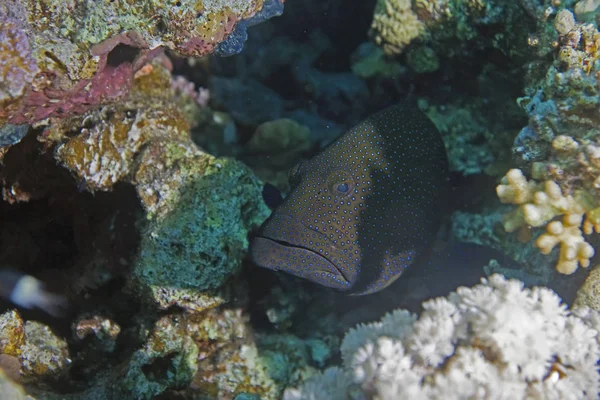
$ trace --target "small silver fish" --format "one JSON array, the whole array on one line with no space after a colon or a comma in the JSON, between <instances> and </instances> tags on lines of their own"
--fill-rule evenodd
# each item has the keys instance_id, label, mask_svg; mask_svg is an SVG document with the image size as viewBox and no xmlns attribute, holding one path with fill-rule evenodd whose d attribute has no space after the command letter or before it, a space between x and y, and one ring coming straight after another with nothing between
<instances>
[{"instance_id":1,"label":"small silver fish","mask_svg":"<svg viewBox=\"0 0 600 400\"><path fill-rule=\"evenodd\" d=\"M0 297L5 298L17 306L26 309L38 308L50 315L57 317L62 315L67 305L66 299L62 296L55 294L46 291L42 282L32 276L21 273L11 269L0 269Z\"/></svg>"}]
</instances>

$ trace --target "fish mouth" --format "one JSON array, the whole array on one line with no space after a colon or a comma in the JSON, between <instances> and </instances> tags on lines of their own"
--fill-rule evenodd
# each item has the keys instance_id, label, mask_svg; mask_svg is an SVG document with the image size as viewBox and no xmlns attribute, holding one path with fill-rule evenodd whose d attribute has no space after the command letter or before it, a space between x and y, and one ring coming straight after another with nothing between
<instances>
[{"instance_id":1,"label":"fish mouth","mask_svg":"<svg viewBox=\"0 0 600 400\"><path fill-rule=\"evenodd\" d=\"M253 241L250 248L251 257L253 262L262 267L278 271L283 271L291 274L311 281L318 284L340 290L346 290L350 289L351 285L341 272L336 264L326 256L315 250L298 244L291 243L287 241L264 236L256 236Z\"/></svg>"}]
</instances>

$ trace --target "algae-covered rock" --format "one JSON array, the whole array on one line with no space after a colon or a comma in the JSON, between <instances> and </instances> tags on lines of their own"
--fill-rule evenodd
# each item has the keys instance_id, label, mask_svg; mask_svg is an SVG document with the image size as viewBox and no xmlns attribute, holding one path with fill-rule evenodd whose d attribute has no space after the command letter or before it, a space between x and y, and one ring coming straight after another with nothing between
<instances>
[{"instance_id":1,"label":"algae-covered rock","mask_svg":"<svg viewBox=\"0 0 600 400\"><path fill-rule=\"evenodd\" d=\"M80 116L63 119L55 119L44 135L47 141L56 143L55 157L59 163L71 171L83 187L91 191L102 190L111 190L116 183L123 181L131 181L136 171L142 168L137 160L140 150L152 142L158 141L190 144L189 129L191 123L180 110L175 91L171 86L171 76L167 69L157 63L148 65L147 73L138 75L128 100L115 105L108 105L86 113Z\"/></svg>"},{"instance_id":2,"label":"algae-covered rock","mask_svg":"<svg viewBox=\"0 0 600 400\"><path fill-rule=\"evenodd\" d=\"M191 381L197 370L198 348L186 333L185 320L175 317L165 317L157 321L152 332L142 348L134 352L128 363L123 377L114 387L113 398L138 399L151 399L163 392L168 388L177 389L185 388Z\"/></svg>"},{"instance_id":3,"label":"algae-covered rock","mask_svg":"<svg viewBox=\"0 0 600 400\"><path fill-rule=\"evenodd\" d=\"M440 63L438 58L434 50L429 47L425 46L418 46L410 49L407 54L407 62L410 67L418 73L429 73L434 72L439 69Z\"/></svg>"},{"instance_id":4,"label":"algae-covered rock","mask_svg":"<svg viewBox=\"0 0 600 400\"><path fill-rule=\"evenodd\" d=\"M185 161L188 169L197 168L197 174L190 174L172 198L167 210L152 220L143 234L139 259L133 272L133 281L144 293L149 292L152 299L163 309L175 304L181 307L198 310L220 304L219 296L207 295L204 291L217 289L240 268L242 259L248 247L248 232L259 225L267 216L268 211L261 198L261 185L248 168L233 159L216 158L205 154Z\"/></svg>"},{"instance_id":5,"label":"algae-covered rock","mask_svg":"<svg viewBox=\"0 0 600 400\"><path fill-rule=\"evenodd\" d=\"M0 315L0 398L4 399L5 389L18 392L18 387L9 385L7 381L3 380L2 372L10 373L23 382L32 382L55 381L66 375L70 364L69 353L66 341L55 334L47 325L34 321L23 321L18 313L13 310Z\"/></svg>"},{"instance_id":6,"label":"algae-covered rock","mask_svg":"<svg viewBox=\"0 0 600 400\"><path fill-rule=\"evenodd\" d=\"M261 179L274 185L283 191L288 191L288 171L304 157L313 145L311 138L311 131L307 126L302 125L291 119L284 118L262 123L255 131L249 142L245 145L242 157L243 161L252 167L255 172Z\"/></svg>"},{"instance_id":7,"label":"algae-covered rock","mask_svg":"<svg viewBox=\"0 0 600 400\"><path fill-rule=\"evenodd\" d=\"M21 353L21 347L25 341L24 323L19 314L14 310L12 310L0 315L0 354L4 354L12 356L19 356Z\"/></svg>"},{"instance_id":8,"label":"algae-covered rock","mask_svg":"<svg viewBox=\"0 0 600 400\"><path fill-rule=\"evenodd\" d=\"M19 357L22 373L25 379L57 379L61 377L66 373L70 363L69 354L67 343L52 332L49 327L38 322L34 321L27 321L24 326L25 332L25 342L21 349L21 353Z\"/></svg>"},{"instance_id":9,"label":"algae-covered rock","mask_svg":"<svg viewBox=\"0 0 600 400\"><path fill-rule=\"evenodd\" d=\"M88 112L81 116L57 121L45 134L46 141L58 143L55 153L56 159L74 174L82 187L91 190L111 190L119 181L133 184L146 212L142 232L138 259L131 278L132 290L163 309L175 304L185 308L199 310L216 306L224 301L221 294L205 292L218 289L228 277L238 270L248 245L247 234L267 217L268 210L262 201L260 181L242 164L232 159L212 157L194 144L190 137L189 128L193 123L177 108L181 98L171 86L171 77L167 69L157 62L145 68L145 74L138 74L128 101Z\"/></svg>"},{"instance_id":10,"label":"algae-covered rock","mask_svg":"<svg viewBox=\"0 0 600 400\"><path fill-rule=\"evenodd\" d=\"M284 118L263 123L258 127L250 140L245 146L245 151L253 155L258 156L262 155L263 163L275 168L285 166L289 167L294 164L299 160L299 155L309 150L311 146L310 135L310 131L307 126L302 125L291 119Z\"/></svg>"},{"instance_id":11,"label":"algae-covered rock","mask_svg":"<svg viewBox=\"0 0 600 400\"><path fill-rule=\"evenodd\" d=\"M595 266L590 272L584 283L577 292L574 304L575 307L587 307L600 312L600 266Z\"/></svg>"},{"instance_id":12,"label":"algae-covered rock","mask_svg":"<svg viewBox=\"0 0 600 400\"><path fill-rule=\"evenodd\" d=\"M257 395L264 400L273 400L281 398L281 394L285 386L284 382L278 381L271 375L267 364L263 356L263 350L256 342L256 334L251 328L248 315L240 308L227 309L223 308L209 311L203 314L201 318L189 318L188 323L188 331L195 342L199 343L201 356L199 362L199 369L188 391L189 395L202 393L209 398L232 398L238 394ZM292 370L298 365L288 366Z\"/></svg>"},{"instance_id":13,"label":"algae-covered rock","mask_svg":"<svg viewBox=\"0 0 600 400\"><path fill-rule=\"evenodd\" d=\"M406 68L399 63L386 57L384 51L370 42L365 42L358 47L352 55L352 62L351 69L354 74L364 79L379 76L387 78L396 78L400 76L405 72Z\"/></svg>"},{"instance_id":14,"label":"algae-covered rock","mask_svg":"<svg viewBox=\"0 0 600 400\"><path fill-rule=\"evenodd\" d=\"M469 104L463 107L451 105L436 106L427 104L422 104L426 114L436 126L442 135L447 151L451 170L460 172L465 175L481 173L484 168L495 160L492 143L495 138L484 115L478 112L476 104Z\"/></svg>"}]
</instances>

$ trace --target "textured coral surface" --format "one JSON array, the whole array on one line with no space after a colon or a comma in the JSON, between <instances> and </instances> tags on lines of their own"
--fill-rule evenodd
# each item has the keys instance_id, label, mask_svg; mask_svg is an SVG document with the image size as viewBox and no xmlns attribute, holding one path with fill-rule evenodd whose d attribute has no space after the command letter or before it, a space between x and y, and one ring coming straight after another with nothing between
<instances>
[{"instance_id":1,"label":"textured coral surface","mask_svg":"<svg viewBox=\"0 0 600 400\"><path fill-rule=\"evenodd\" d=\"M237 22L250 17L262 8L262 0L224 0L202 1L198 0L134 2L114 1L33 1L7 0L0 5L0 78L10 86L3 85L0 94L0 123L33 123L48 117L78 114L97 105L118 101L127 94L132 82L133 74L163 48L168 48L179 54L187 56L202 56L213 52L216 46L232 32Z\"/></svg>"}]
</instances>

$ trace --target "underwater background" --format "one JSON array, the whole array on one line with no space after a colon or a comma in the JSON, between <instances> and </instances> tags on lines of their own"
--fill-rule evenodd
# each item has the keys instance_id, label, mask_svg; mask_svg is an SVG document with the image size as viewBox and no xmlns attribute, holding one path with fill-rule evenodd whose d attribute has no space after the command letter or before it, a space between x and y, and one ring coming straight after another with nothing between
<instances>
[{"instance_id":1,"label":"underwater background","mask_svg":"<svg viewBox=\"0 0 600 400\"><path fill-rule=\"evenodd\" d=\"M25 399L486 399L597 399L600 392L600 258L600 91L600 1L594 0L43 0L0 0L0 400Z\"/></svg>"}]
</instances>

